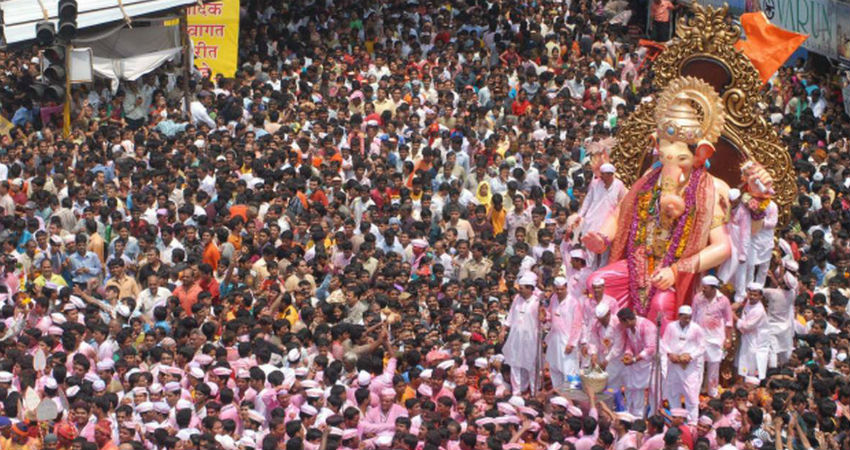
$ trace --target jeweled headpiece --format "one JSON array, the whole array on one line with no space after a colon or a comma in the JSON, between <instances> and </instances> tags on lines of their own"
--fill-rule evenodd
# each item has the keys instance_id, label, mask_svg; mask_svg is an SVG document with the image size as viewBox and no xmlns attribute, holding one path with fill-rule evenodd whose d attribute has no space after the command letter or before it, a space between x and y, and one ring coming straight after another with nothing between
<instances>
[{"instance_id":1,"label":"jeweled headpiece","mask_svg":"<svg viewBox=\"0 0 850 450\"><path fill-rule=\"evenodd\" d=\"M691 144L696 144L702 140L714 144L721 135L725 119L724 108L721 98L711 85L699 79L692 77L681 77L672 81L658 96L656 103L655 115L658 137L673 141L679 141Z\"/></svg>"}]
</instances>

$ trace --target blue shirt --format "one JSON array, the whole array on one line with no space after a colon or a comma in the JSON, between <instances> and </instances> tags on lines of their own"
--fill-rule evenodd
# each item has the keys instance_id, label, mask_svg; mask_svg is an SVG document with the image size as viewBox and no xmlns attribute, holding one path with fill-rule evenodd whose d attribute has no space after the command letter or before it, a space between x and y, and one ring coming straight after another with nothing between
<instances>
[{"instance_id":1,"label":"blue shirt","mask_svg":"<svg viewBox=\"0 0 850 450\"><path fill-rule=\"evenodd\" d=\"M168 119L160 122L156 125L155 129L160 132L164 134L168 137L174 137L177 133L185 131L185 130L189 123L178 123Z\"/></svg>"},{"instance_id":2,"label":"blue shirt","mask_svg":"<svg viewBox=\"0 0 850 450\"><path fill-rule=\"evenodd\" d=\"M97 278L101 273L102 269L102 265L99 259L95 253L88 250L83 257L78 252L74 252L71 256L71 270L73 283L86 283L91 280ZM76 273L79 268L87 268L87 273Z\"/></svg>"},{"instance_id":3,"label":"blue shirt","mask_svg":"<svg viewBox=\"0 0 850 450\"><path fill-rule=\"evenodd\" d=\"M111 182L115 177L114 168L110 166L101 164L98 164L89 171L93 173L103 172L107 182Z\"/></svg>"},{"instance_id":4,"label":"blue shirt","mask_svg":"<svg viewBox=\"0 0 850 450\"><path fill-rule=\"evenodd\" d=\"M34 122L34 118L33 111L24 107L20 107L14 114L11 121L13 125L21 127L28 123Z\"/></svg>"},{"instance_id":5,"label":"blue shirt","mask_svg":"<svg viewBox=\"0 0 850 450\"><path fill-rule=\"evenodd\" d=\"M823 286L826 274L835 269L835 266L828 262L826 262L825 266L822 270L819 266L814 266L811 270L812 274L816 277L816 286Z\"/></svg>"}]
</instances>

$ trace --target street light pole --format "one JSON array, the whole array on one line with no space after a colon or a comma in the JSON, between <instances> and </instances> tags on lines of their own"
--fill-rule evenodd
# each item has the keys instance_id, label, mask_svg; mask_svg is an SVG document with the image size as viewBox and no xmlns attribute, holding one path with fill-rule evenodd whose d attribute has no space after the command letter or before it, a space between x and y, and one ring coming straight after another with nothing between
<instances>
[{"instance_id":1,"label":"street light pole","mask_svg":"<svg viewBox=\"0 0 850 450\"><path fill-rule=\"evenodd\" d=\"M71 133L71 73L71 59L72 45L69 40L65 45L65 99L63 115L63 137L68 138Z\"/></svg>"}]
</instances>

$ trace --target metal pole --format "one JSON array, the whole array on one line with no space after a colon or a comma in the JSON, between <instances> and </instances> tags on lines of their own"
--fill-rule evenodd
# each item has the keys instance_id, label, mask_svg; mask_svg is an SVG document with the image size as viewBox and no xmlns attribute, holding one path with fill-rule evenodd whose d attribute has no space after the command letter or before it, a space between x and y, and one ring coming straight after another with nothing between
<instances>
[{"instance_id":1,"label":"metal pole","mask_svg":"<svg viewBox=\"0 0 850 450\"><path fill-rule=\"evenodd\" d=\"M655 410L659 408L662 400L661 391L661 356L660 349L661 329L662 315L660 311L656 318L657 333L656 334L656 351L653 360L654 371L653 374L653 382L651 383L652 389L650 393L651 397L650 406ZM644 419L646 419L646 411L644 408Z\"/></svg>"},{"instance_id":2,"label":"metal pole","mask_svg":"<svg viewBox=\"0 0 850 450\"><path fill-rule=\"evenodd\" d=\"M189 79L191 75L190 58L190 47L187 29L188 25L187 14L187 8L183 8L180 18L180 34L182 51L183 67L183 80L182 87L184 95L184 106L183 110L190 123L192 119L190 106L191 98L189 90Z\"/></svg>"},{"instance_id":3,"label":"metal pole","mask_svg":"<svg viewBox=\"0 0 850 450\"><path fill-rule=\"evenodd\" d=\"M72 44L69 42L65 44L65 100L63 114L63 137L68 138L71 133L71 103L72 99L71 92L71 62Z\"/></svg>"},{"instance_id":4,"label":"metal pole","mask_svg":"<svg viewBox=\"0 0 850 450\"><path fill-rule=\"evenodd\" d=\"M537 343L535 351L535 370L533 376L533 380L531 388L532 396L536 396L539 391L540 381L542 378L541 374L543 367L541 359L541 355L543 334L542 323L540 320L540 315L541 311L540 308L544 307L542 301L538 301L537 323L538 335Z\"/></svg>"}]
</instances>

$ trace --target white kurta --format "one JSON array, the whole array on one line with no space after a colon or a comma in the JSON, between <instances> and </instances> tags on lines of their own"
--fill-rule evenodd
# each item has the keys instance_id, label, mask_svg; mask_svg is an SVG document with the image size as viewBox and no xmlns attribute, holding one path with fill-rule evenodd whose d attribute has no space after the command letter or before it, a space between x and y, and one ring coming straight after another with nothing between
<instances>
[{"instance_id":1,"label":"white kurta","mask_svg":"<svg viewBox=\"0 0 850 450\"><path fill-rule=\"evenodd\" d=\"M505 357L505 363L513 367L531 370L535 370L539 335L538 313L539 309L539 299L535 294L528 299L524 299L518 294L514 299L506 320L506 324L510 329L508 336L503 347L503 353Z\"/></svg>"},{"instance_id":2,"label":"white kurta","mask_svg":"<svg viewBox=\"0 0 850 450\"><path fill-rule=\"evenodd\" d=\"M692 320L703 329L706 349L705 354L705 360L709 362L720 362L723 358L727 327L731 327L733 322L733 316L729 299L717 291L713 299L709 300L700 292L694 296L693 305L693 315Z\"/></svg>"},{"instance_id":3,"label":"white kurta","mask_svg":"<svg viewBox=\"0 0 850 450\"><path fill-rule=\"evenodd\" d=\"M741 341L736 360L739 375L744 376L754 376L758 374L759 378L764 378L765 373L758 373L760 351L763 347L768 335L767 326L767 315L764 307L760 302L753 304L747 300L747 304L743 305L740 319L736 324L737 329L741 332ZM766 358L764 358L765 362L766 367Z\"/></svg>"},{"instance_id":4,"label":"white kurta","mask_svg":"<svg viewBox=\"0 0 850 450\"><path fill-rule=\"evenodd\" d=\"M593 319L592 325L589 327L589 331L584 338L584 343L587 348L588 355L597 355L599 362L604 361L609 353L614 341L614 333L619 331L619 322L617 317L612 315L609 319L608 325L604 326L598 319Z\"/></svg>"},{"instance_id":5,"label":"white kurta","mask_svg":"<svg viewBox=\"0 0 850 450\"><path fill-rule=\"evenodd\" d=\"M606 188L602 179L597 177L592 180L588 188L587 194L578 213L582 220L580 227L580 234L584 235L592 231L599 231L606 220L614 211L622 199L625 195L627 191L622 181L616 178L612 182L610 186Z\"/></svg>"},{"instance_id":6,"label":"white kurta","mask_svg":"<svg viewBox=\"0 0 850 450\"><path fill-rule=\"evenodd\" d=\"M609 378L619 378L621 384L630 390L645 389L650 385L652 365L656 350L657 327L649 320L642 317L637 317L637 322L634 330L627 328L620 324L614 334L614 341L608 356ZM625 354L630 354L640 360L626 367L621 360ZM609 385L613 384L609 380Z\"/></svg>"},{"instance_id":7,"label":"white kurta","mask_svg":"<svg viewBox=\"0 0 850 450\"><path fill-rule=\"evenodd\" d=\"M738 270L742 265L741 260L746 257L748 253L747 246L750 240L751 227L748 210L742 205L738 205L731 213L730 220L726 225L730 237L731 251L731 256L718 267L717 277L725 283L733 282L737 291L739 287L735 281L735 276ZM746 226L743 225L746 220ZM746 286L740 286L741 289ZM746 279L742 277L741 280Z\"/></svg>"},{"instance_id":8,"label":"white kurta","mask_svg":"<svg viewBox=\"0 0 850 450\"><path fill-rule=\"evenodd\" d=\"M595 318L595 310L599 303L604 303L608 305L609 311L612 319L616 317L616 313L620 310L616 299L608 295L603 295L601 302L598 302L594 299L588 296L581 297L581 305L583 317L590 318ZM595 322L586 321L584 325L585 330L584 331L585 335L590 332L590 328Z\"/></svg>"},{"instance_id":9,"label":"white kurta","mask_svg":"<svg viewBox=\"0 0 850 450\"><path fill-rule=\"evenodd\" d=\"M685 366L667 361L663 385L664 397L676 407L680 398L685 397L685 405L689 412L689 419L695 420L698 407L699 399L699 392L701 388L704 368L705 338L703 330L698 324L692 322L683 329L678 320L667 324L661 343L661 350L666 360L670 354L679 355L687 353L691 358L691 362Z\"/></svg>"},{"instance_id":10,"label":"white kurta","mask_svg":"<svg viewBox=\"0 0 850 450\"><path fill-rule=\"evenodd\" d=\"M556 295L551 299L548 311L551 319L551 328L546 340L547 347L546 354L546 360L551 368L567 376L577 375L579 370L580 356L579 345L583 329L583 318L578 299L569 295L559 301ZM568 345L573 347L572 352L568 354L564 351Z\"/></svg>"},{"instance_id":11,"label":"white kurta","mask_svg":"<svg viewBox=\"0 0 850 450\"><path fill-rule=\"evenodd\" d=\"M762 225L760 229L752 235L752 259L751 263L756 265L765 263L770 261L774 245L774 231L778 221L778 208L776 204L771 201L766 209Z\"/></svg>"},{"instance_id":12,"label":"white kurta","mask_svg":"<svg viewBox=\"0 0 850 450\"><path fill-rule=\"evenodd\" d=\"M586 282L593 271L590 267L585 267L579 270L572 269L571 267L567 267L566 273L568 282L567 287L568 291L568 295L580 302L584 295L587 289Z\"/></svg>"},{"instance_id":13,"label":"white kurta","mask_svg":"<svg viewBox=\"0 0 850 450\"><path fill-rule=\"evenodd\" d=\"M791 289L786 290L778 289L765 289L764 294L768 304L767 309L767 319L770 336L770 349L776 353L793 351L793 344L795 315L794 304L796 297L796 280L791 275L786 273L786 278L791 277L790 283L787 282Z\"/></svg>"}]
</instances>

